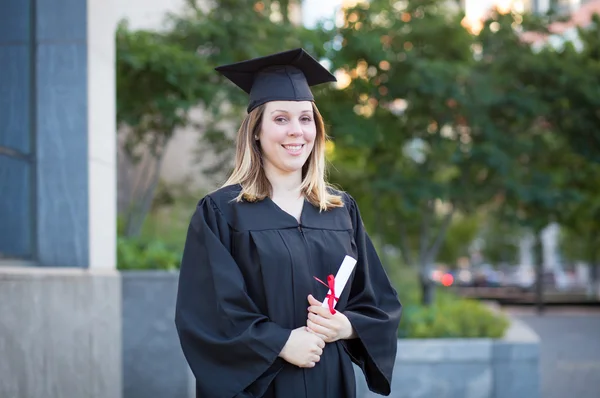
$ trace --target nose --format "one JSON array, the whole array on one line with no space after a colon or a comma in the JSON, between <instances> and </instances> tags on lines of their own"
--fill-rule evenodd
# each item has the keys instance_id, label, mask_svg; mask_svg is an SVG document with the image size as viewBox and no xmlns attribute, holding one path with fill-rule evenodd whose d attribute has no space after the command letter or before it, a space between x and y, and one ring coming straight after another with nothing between
<instances>
[{"instance_id":1,"label":"nose","mask_svg":"<svg viewBox=\"0 0 600 398\"><path fill-rule=\"evenodd\" d=\"M300 136L304 133L303 132L301 124L299 120L292 120L292 121L289 125L288 135L293 136L295 137Z\"/></svg>"}]
</instances>

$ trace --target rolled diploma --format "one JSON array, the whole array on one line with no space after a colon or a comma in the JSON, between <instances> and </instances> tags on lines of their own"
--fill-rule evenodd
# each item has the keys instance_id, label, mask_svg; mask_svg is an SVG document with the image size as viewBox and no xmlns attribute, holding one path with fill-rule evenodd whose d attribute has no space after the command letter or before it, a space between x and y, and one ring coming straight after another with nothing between
<instances>
[{"instance_id":1,"label":"rolled diploma","mask_svg":"<svg viewBox=\"0 0 600 398\"><path fill-rule=\"evenodd\" d=\"M337 297L340 297L343 290L348 281L351 274L357 262L357 260L350 256L346 255L335 277L335 292ZM328 307L328 301L326 296L322 302L322 307ZM329 289L327 295L332 294L331 293L331 289ZM334 300L334 308L337 303L337 300Z\"/></svg>"}]
</instances>

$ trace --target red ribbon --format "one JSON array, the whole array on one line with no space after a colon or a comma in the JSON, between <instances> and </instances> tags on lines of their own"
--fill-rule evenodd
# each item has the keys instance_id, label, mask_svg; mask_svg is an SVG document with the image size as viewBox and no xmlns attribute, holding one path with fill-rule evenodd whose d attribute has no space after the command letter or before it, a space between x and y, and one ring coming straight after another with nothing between
<instances>
[{"instance_id":1,"label":"red ribbon","mask_svg":"<svg viewBox=\"0 0 600 398\"><path fill-rule=\"evenodd\" d=\"M337 312L334 308L335 301L339 301L339 297L335 297L335 279L334 277L331 273L327 278L327 280L328 284L326 284L318 278L314 277L317 281L326 286L330 289L331 293L326 295L327 300L328 298L328 303L329 309L332 315L333 315Z\"/></svg>"}]
</instances>

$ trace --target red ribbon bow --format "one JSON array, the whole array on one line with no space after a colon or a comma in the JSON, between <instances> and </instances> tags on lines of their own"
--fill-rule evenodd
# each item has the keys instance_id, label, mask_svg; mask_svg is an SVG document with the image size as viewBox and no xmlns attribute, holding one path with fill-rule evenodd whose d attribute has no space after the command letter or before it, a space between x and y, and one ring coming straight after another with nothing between
<instances>
[{"instance_id":1,"label":"red ribbon bow","mask_svg":"<svg viewBox=\"0 0 600 398\"><path fill-rule=\"evenodd\" d=\"M318 278L314 277L317 281L326 286L330 289L331 293L326 295L327 300L328 298L328 303L329 309L332 315L333 315L337 312L334 308L335 301L339 301L339 297L335 296L335 279L334 277L331 273L327 278L327 280L328 284L326 284Z\"/></svg>"}]
</instances>

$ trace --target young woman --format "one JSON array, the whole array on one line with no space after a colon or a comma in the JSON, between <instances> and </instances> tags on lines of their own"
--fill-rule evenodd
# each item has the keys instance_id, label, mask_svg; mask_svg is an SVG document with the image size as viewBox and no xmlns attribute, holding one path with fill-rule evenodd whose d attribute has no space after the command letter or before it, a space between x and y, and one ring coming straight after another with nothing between
<instances>
[{"instance_id":1,"label":"young woman","mask_svg":"<svg viewBox=\"0 0 600 398\"><path fill-rule=\"evenodd\" d=\"M396 334L401 314L401 305L362 223L357 205L349 194L331 189L325 182L325 132L322 118L313 102L310 86L336 79L302 48L216 68L250 95L248 114L238 131L235 168L225 186L201 199L191 220L181 266L176 312L176 324L184 354L196 378L196 397L209 398L258 397L269 398L354 398L356 394L352 361L361 368L372 391L388 396L396 350ZM346 255L358 260L343 291L335 291L335 276Z\"/></svg>"}]
</instances>

